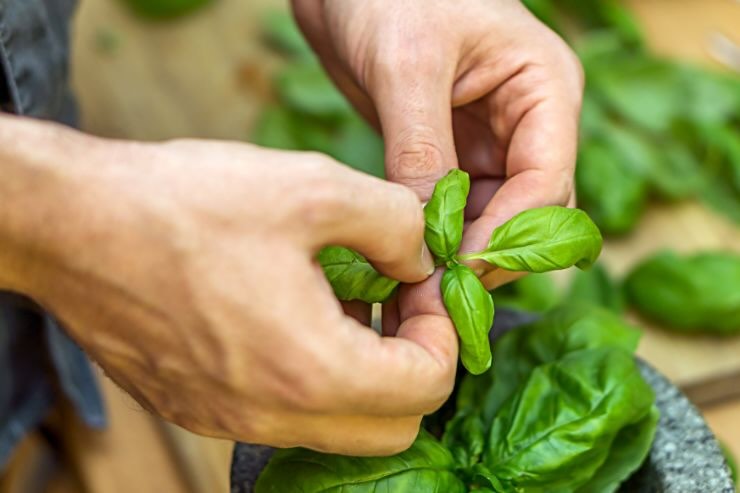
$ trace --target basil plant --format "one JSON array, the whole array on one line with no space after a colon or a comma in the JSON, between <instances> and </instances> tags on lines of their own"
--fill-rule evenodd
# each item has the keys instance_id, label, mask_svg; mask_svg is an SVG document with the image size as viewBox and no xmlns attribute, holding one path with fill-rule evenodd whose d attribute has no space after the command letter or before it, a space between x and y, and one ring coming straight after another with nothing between
<instances>
[{"instance_id":1,"label":"basil plant","mask_svg":"<svg viewBox=\"0 0 740 493\"><path fill-rule=\"evenodd\" d=\"M372 492L457 493L613 493L642 464L650 449L659 417L652 390L643 379L633 356L639 337L638 331L625 324L616 313L594 306L576 304L555 309L536 322L503 335L492 348L497 364L479 376L467 374L460 383L454 400L455 414L446 422L440 438L423 429L409 450L390 457L351 457L321 453L300 448L278 450L258 478L255 493L368 493Z\"/></svg>"},{"instance_id":2,"label":"basil plant","mask_svg":"<svg viewBox=\"0 0 740 493\"><path fill-rule=\"evenodd\" d=\"M583 210L552 206L528 210L517 215L494 230L486 249L479 252L461 255L459 250L463 235L464 211L470 186L469 174L454 168L436 184L432 197L425 207L425 240L438 265L446 268L441 281L443 301L459 335L461 361L469 373L480 374L492 366L492 356L488 336L494 317L494 303L492 297L465 261L483 261L495 267L507 270L539 273L572 267L587 268L596 260L601 251L602 237L597 227ZM359 300L371 303L381 303L393 295L400 282L380 275L361 254L342 247L329 247L320 252L318 259L337 297L343 301Z\"/></svg>"}]
</instances>

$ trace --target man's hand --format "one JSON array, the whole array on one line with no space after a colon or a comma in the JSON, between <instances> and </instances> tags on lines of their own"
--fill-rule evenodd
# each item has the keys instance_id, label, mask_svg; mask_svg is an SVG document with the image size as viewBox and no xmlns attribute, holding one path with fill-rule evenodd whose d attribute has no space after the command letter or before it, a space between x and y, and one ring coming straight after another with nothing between
<instances>
[{"instance_id":1,"label":"man's hand","mask_svg":"<svg viewBox=\"0 0 740 493\"><path fill-rule=\"evenodd\" d=\"M9 117L0 118L0 287L28 294L61 319L74 339L104 368L105 372L149 410L200 434L280 446L305 446L324 451L364 454L387 454L406 448L416 436L422 414L435 410L452 391L457 355L455 333L447 316L418 310L402 318L397 337L386 339L344 314L314 257L320 248L333 243L358 249L386 274L407 282L423 281L434 267L423 245L423 217L418 197L405 187L363 175L317 154L270 151L237 143L177 141L160 145L103 141L58 127Z\"/></svg>"},{"instance_id":2,"label":"man's hand","mask_svg":"<svg viewBox=\"0 0 740 493\"><path fill-rule=\"evenodd\" d=\"M468 223L461 251L483 250L494 228L525 209L548 205L572 205L577 132L583 81L579 61L563 41L531 15L518 0L415 1L379 0L292 0L298 22L335 82L364 116L382 130L386 145L386 171L390 180L412 187L423 201L429 199L435 182L456 165L470 173L472 182L466 217ZM493 271L483 279L491 287L510 279L511 273Z\"/></svg>"}]
</instances>

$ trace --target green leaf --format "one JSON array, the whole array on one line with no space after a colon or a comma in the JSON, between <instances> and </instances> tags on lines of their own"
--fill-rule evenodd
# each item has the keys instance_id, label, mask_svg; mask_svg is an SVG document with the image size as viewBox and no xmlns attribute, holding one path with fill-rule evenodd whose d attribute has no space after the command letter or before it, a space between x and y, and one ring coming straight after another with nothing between
<instances>
[{"instance_id":1,"label":"green leaf","mask_svg":"<svg viewBox=\"0 0 740 493\"><path fill-rule=\"evenodd\" d=\"M642 378L631 353L613 348L597 348L572 353L557 361L536 367L513 396L506 401L492 423L483 462L493 477L515 489L531 492L546 492L573 491L588 482L608 458L614 439L623 428L641 422L650 412L654 397L652 390Z\"/></svg>"},{"instance_id":2,"label":"green leaf","mask_svg":"<svg viewBox=\"0 0 740 493\"><path fill-rule=\"evenodd\" d=\"M460 475L470 477L473 468L479 461L485 445L485 427L479 415L472 413L463 413L456 416L447 423L442 439L442 444L446 446L450 451L455 460L457 468L461 470Z\"/></svg>"},{"instance_id":3,"label":"green leaf","mask_svg":"<svg viewBox=\"0 0 740 493\"><path fill-rule=\"evenodd\" d=\"M575 265L580 268L587 268L595 261L601 250L602 238L598 229L583 210L553 206L524 211L494 230L487 249L482 252L464 256L464 259L479 259L501 268L512 271L544 272L566 268Z\"/></svg>"},{"instance_id":4,"label":"green leaf","mask_svg":"<svg viewBox=\"0 0 740 493\"><path fill-rule=\"evenodd\" d=\"M604 233L621 234L628 232L635 226L645 207L647 196L647 182L645 177L626 166L619 156L615 155L610 148L602 142L596 140L583 143L579 151L578 164L576 170L576 185L579 203Z\"/></svg>"},{"instance_id":5,"label":"green leaf","mask_svg":"<svg viewBox=\"0 0 740 493\"><path fill-rule=\"evenodd\" d=\"M176 18L192 12L213 2L213 0L123 0L131 9L139 15L154 20L167 20Z\"/></svg>"},{"instance_id":6,"label":"green leaf","mask_svg":"<svg viewBox=\"0 0 740 493\"><path fill-rule=\"evenodd\" d=\"M440 260L447 261L453 258L457 253L462 239L464 220L464 211L470 187L470 180L468 174L458 169L451 169L447 175L437 182L430 200L424 208L426 226L425 233L425 240L433 255Z\"/></svg>"},{"instance_id":7,"label":"green leaf","mask_svg":"<svg viewBox=\"0 0 740 493\"><path fill-rule=\"evenodd\" d=\"M342 122L336 133L333 143L328 153L337 160L353 168L381 178L385 176L384 163L384 147L382 138L363 120L358 115L352 115Z\"/></svg>"},{"instance_id":8,"label":"green leaf","mask_svg":"<svg viewBox=\"0 0 740 493\"><path fill-rule=\"evenodd\" d=\"M556 306L560 300L560 296L550 275L546 274L530 274L518 280L504 285L491 292L493 298L497 307L506 307L525 311L536 312L544 312Z\"/></svg>"},{"instance_id":9,"label":"green leaf","mask_svg":"<svg viewBox=\"0 0 740 493\"><path fill-rule=\"evenodd\" d=\"M556 361L572 353L592 348L611 348L632 352L636 349L640 335L639 331L627 324L617 315L601 308L584 304L575 304L561 307L548 312L538 321L506 334L497 341L493 348L493 356L498 363L486 374L495 385L491 386L483 380L478 380L477 385L488 386L483 397L478 397L479 402L484 403L481 411L485 423L489 423L503 404L536 367ZM474 390L470 389L468 393L473 394Z\"/></svg>"},{"instance_id":10,"label":"green leaf","mask_svg":"<svg viewBox=\"0 0 740 493\"><path fill-rule=\"evenodd\" d=\"M280 106L268 106L262 113L258 119L252 132L251 141L256 144L261 146L287 150L299 150L303 149L298 130L298 125L295 115L285 108Z\"/></svg>"},{"instance_id":11,"label":"green leaf","mask_svg":"<svg viewBox=\"0 0 740 493\"><path fill-rule=\"evenodd\" d=\"M728 446L724 443L720 441L720 447L724 456L729 469L731 474L732 479L736 486L739 485L738 476L738 468L737 463L734 456Z\"/></svg>"},{"instance_id":12,"label":"green leaf","mask_svg":"<svg viewBox=\"0 0 740 493\"><path fill-rule=\"evenodd\" d=\"M682 72L680 68L672 63L645 56L632 56L627 57L615 57L600 66L599 71L590 73L592 88L597 86L599 92L612 109L628 122L645 130L657 132L668 132L674 120L686 113L686 91Z\"/></svg>"},{"instance_id":13,"label":"green leaf","mask_svg":"<svg viewBox=\"0 0 740 493\"><path fill-rule=\"evenodd\" d=\"M635 424L629 425L620 430L613 441L605 461L589 481L578 489L576 493L612 493L635 471L640 467L650 451L657 427L660 414L657 408L653 405L648 415Z\"/></svg>"},{"instance_id":14,"label":"green leaf","mask_svg":"<svg viewBox=\"0 0 740 493\"><path fill-rule=\"evenodd\" d=\"M609 275L604 267L597 262L592 268L586 271L576 271L572 279L569 290L566 296L566 303L584 303L603 307L619 314L624 313L625 303L624 294L621 288Z\"/></svg>"},{"instance_id":15,"label":"green leaf","mask_svg":"<svg viewBox=\"0 0 740 493\"><path fill-rule=\"evenodd\" d=\"M318 63L301 63L287 66L277 77L276 85L281 101L291 109L319 118L334 119L343 117L352 111L351 107L345 98L333 84Z\"/></svg>"},{"instance_id":16,"label":"green leaf","mask_svg":"<svg viewBox=\"0 0 740 493\"><path fill-rule=\"evenodd\" d=\"M352 250L342 247L333 246L322 249L318 256L318 260L338 299L345 301L360 300L369 303L382 303L392 295L399 283L398 281L385 277L378 273L364 257Z\"/></svg>"},{"instance_id":17,"label":"green leaf","mask_svg":"<svg viewBox=\"0 0 740 493\"><path fill-rule=\"evenodd\" d=\"M494 306L490 295L481 282L470 268L457 264L445 271L441 283L441 290L444 304L457 330L460 340L460 355L463 364L468 371L474 374L480 374L491 366L491 352L488 334L492 326L494 315Z\"/></svg>"},{"instance_id":18,"label":"green leaf","mask_svg":"<svg viewBox=\"0 0 740 493\"><path fill-rule=\"evenodd\" d=\"M264 36L269 45L279 51L296 59L305 61L315 59L315 55L304 38L293 18L287 11L281 10L274 10L267 13L263 20L263 30Z\"/></svg>"},{"instance_id":19,"label":"green leaf","mask_svg":"<svg viewBox=\"0 0 740 493\"><path fill-rule=\"evenodd\" d=\"M467 489L461 480L455 476L453 459L448 450L429 434L422 431L412 446L404 452L390 457L352 457L319 453L305 449L286 449L277 451L257 480L255 493L358 493L391 492L458 493L466 493Z\"/></svg>"},{"instance_id":20,"label":"green leaf","mask_svg":"<svg viewBox=\"0 0 740 493\"><path fill-rule=\"evenodd\" d=\"M630 301L640 313L670 328L687 331L702 331L727 334L740 332L740 255L728 252L706 252L691 256L681 257L672 252L665 251L657 254L638 265L629 275L625 283L626 291Z\"/></svg>"}]
</instances>

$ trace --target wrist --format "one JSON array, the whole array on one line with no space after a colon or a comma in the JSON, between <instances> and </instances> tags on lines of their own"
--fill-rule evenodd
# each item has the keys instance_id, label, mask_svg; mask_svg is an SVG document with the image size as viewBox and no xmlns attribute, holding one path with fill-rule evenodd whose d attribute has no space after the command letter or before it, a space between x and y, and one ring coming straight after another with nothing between
<instances>
[{"instance_id":1,"label":"wrist","mask_svg":"<svg viewBox=\"0 0 740 493\"><path fill-rule=\"evenodd\" d=\"M70 249L70 240L81 225L85 182L95 171L95 155L100 141L64 127L10 116L0 116L0 228L0 290L10 290L36 298L41 296L44 284L54 282L55 274L62 270L58 261L62 251Z\"/></svg>"}]
</instances>

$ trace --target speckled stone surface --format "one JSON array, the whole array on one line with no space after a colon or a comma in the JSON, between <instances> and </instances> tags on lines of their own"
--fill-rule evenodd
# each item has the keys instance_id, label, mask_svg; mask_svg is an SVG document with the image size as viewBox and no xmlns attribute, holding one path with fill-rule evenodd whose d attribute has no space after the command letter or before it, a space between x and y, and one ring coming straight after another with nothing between
<instances>
[{"instance_id":1,"label":"speckled stone surface","mask_svg":"<svg viewBox=\"0 0 740 493\"><path fill-rule=\"evenodd\" d=\"M729 469L724 460L717 441L698 411L676 387L646 363L638 360L643 376L655 391L656 403L661 413L659 424L651 451L645 463L620 489L620 493L735 493ZM231 493L253 493L254 482L274 451L268 447L243 444L237 444L234 451L231 475ZM492 339L536 318L532 315L500 309L496 315L496 323L491 333Z\"/></svg>"},{"instance_id":2,"label":"speckled stone surface","mask_svg":"<svg viewBox=\"0 0 740 493\"><path fill-rule=\"evenodd\" d=\"M639 361L642 375L655 391L657 405L661 414L659 424L650 454L642 468L627 482L621 487L620 492L631 493L734 493L735 489L727 466L716 439L707 426L700 413L677 388L645 362Z\"/></svg>"}]
</instances>

